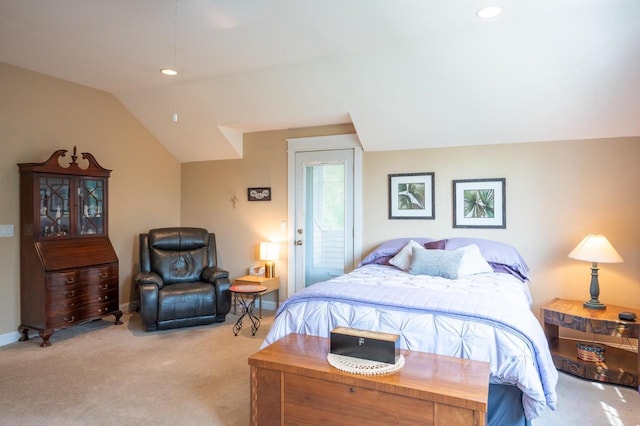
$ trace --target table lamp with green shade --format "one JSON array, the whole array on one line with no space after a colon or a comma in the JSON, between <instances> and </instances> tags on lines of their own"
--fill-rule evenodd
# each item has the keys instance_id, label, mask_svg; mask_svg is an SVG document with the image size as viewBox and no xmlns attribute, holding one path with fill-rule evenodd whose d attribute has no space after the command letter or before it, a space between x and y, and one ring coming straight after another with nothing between
<instances>
[{"instance_id":1,"label":"table lamp with green shade","mask_svg":"<svg viewBox=\"0 0 640 426\"><path fill-rule=\"evenodd\" d=\"M591 271L590 296L590 300L584 302L583 307L591 309L606 309L606 305L602 303L598 300L599 295L598 266L598 262L603 263L622 263L623 259L607 239L604 235L593 234L589 234L569 253L568 257L578 260L588 261L592 262Z\"/></svg>"}]
</instances>

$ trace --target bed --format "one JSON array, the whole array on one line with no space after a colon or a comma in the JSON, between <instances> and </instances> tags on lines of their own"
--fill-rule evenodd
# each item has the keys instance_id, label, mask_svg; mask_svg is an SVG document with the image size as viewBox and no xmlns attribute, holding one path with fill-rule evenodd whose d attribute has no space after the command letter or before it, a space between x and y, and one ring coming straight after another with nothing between
<instances>
[{"instance_id":1,"label":"bed","mask_svg":"<svg viewBox=\"0 0 640 426\"><path fill-rule=\"evenodd\" d=\"M400 334L401 348L490 362L490 384L487 425L527 425L547 408L555 409L557 375L542 328L531 310L529 269L516 249L500 242L473 238L452 238L445 240L426 238L403 238L386 241L370 253L354 271L326 281L312 285L288 298L277 311L275 320L261 347L267 346L292 332L327 337L333 328L341 326Z\"/></svg>"}]
</instances>

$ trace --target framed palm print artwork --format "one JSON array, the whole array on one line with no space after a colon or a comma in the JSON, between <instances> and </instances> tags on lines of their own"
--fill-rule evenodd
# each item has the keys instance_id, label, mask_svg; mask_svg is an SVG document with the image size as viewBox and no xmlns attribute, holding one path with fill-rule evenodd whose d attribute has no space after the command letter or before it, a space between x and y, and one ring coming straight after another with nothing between
<instances>
[{"instance_id":1,"label":"framed palm print artwork","mask_svg":"<svg viewBox=\"0 0 640 426\"><path fill-rule=\"evenodd\" d=\"M389 174L389 219L435 219L434 194L434 172L428 173Z\"/></svg>"},{"instance_id":2,"label":"framed palm print artwork","mask_svg":"<svg viewBox=\"0 0 640 426\"><path fill-rule=\"evenodd\" d=\"M495 178L491 179L453 180L453 228L506 228L506 204L505 195L506 178Z\"/></svg>"}]
</instances>

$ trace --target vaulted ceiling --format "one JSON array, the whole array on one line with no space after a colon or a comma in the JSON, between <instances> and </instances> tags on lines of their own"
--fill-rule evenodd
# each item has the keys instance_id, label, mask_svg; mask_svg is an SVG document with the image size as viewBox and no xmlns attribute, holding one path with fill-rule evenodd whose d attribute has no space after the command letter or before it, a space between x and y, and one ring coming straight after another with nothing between
<instances>
[{"instance_id":1,"label":"vaulted ceiling","mask_svg":"<svg viewBox=\"0 0 640 426\"><path fill-rule=\"evenodd\" d=\"M482 20L474 13L488 1L480 0L0 0L0 61L112 93L182 162L242 157L242 133L249 132L353 122L365 151L627 136L640 136L640 0L495 0L504 10L498 17ZM166 77L158 71L164 67L177 67L178 77Z\"/></svg>"}]
</instances>

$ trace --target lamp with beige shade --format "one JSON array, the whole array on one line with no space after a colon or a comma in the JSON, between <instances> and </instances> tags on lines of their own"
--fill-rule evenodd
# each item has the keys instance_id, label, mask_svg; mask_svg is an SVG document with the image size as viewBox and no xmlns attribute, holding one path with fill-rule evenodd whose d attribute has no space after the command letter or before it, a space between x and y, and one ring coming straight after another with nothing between
<instances>
[{"instance_id":1,"label":"lamp with beige shade","mask_svg":"<svg viewBox=\"0 0 640 426\"><path fill-rule=\"evenodd\" d=\"M593 234L589 234L569 253L568 257L578 260L588 261L592 262L591 273L590 293L591 299L583 304L584 308L605 310L607 306L599 301L598 262L603 263L622 263L623 259L607 239L604 235Z\"/></svg>"}]
</instances>

